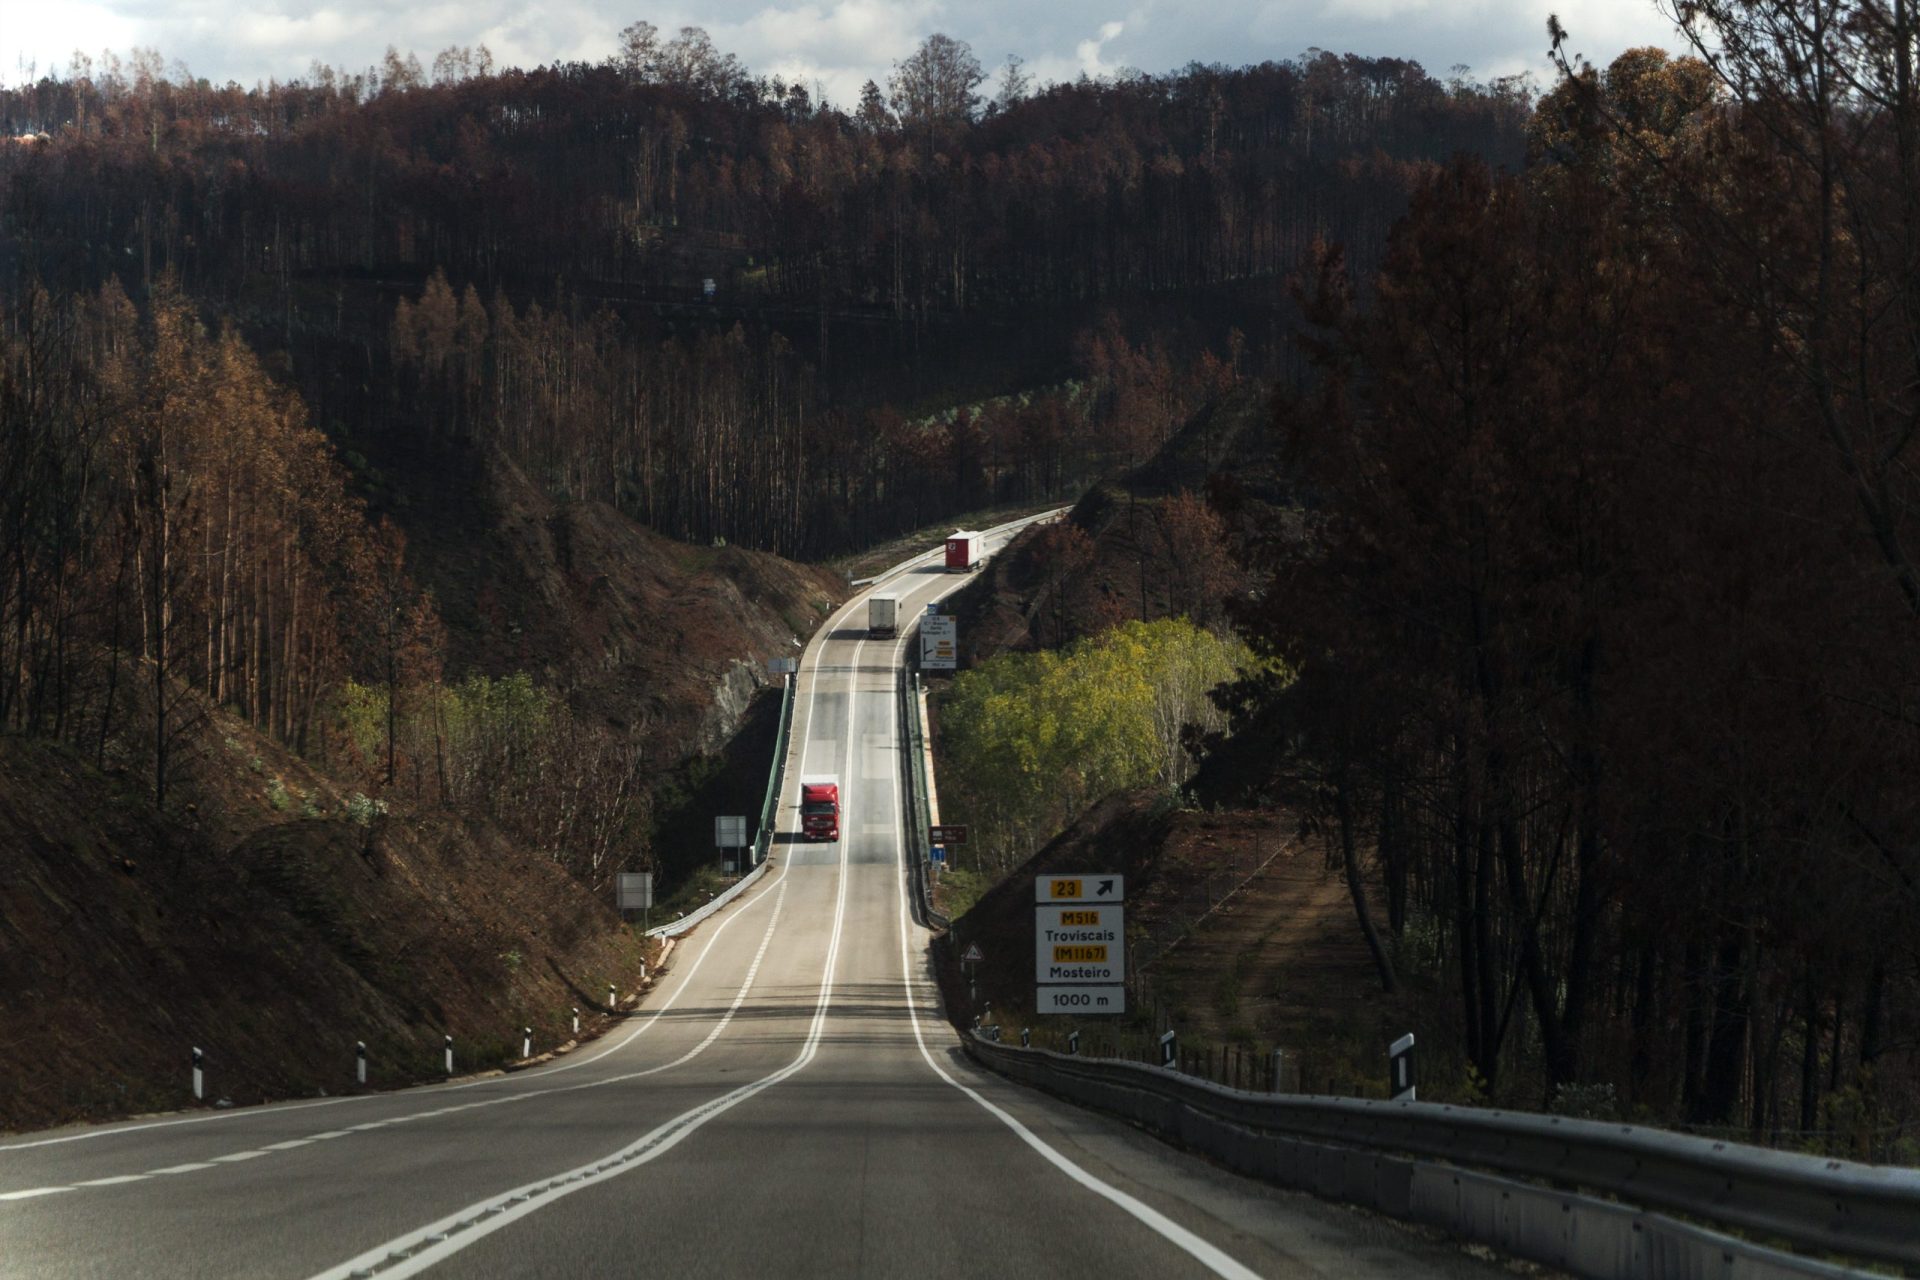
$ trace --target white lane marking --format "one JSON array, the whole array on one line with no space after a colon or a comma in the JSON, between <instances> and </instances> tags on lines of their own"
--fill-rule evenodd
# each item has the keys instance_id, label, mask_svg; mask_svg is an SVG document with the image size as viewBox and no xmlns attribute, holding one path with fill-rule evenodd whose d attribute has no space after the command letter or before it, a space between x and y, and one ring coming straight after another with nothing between
<instances>
[{"instance_id":1,"label":"white lane marking","mask_svg":"<svg viewBox=\"0 0 1920 1280\"><path fill-rule=\"evenodd\" d=\"M786 1066L664 1122L628 1146L563 1173L551 1175L472 1204L426 1226L386 1242L317 1275L314 1280L346 1280L357 1275L410 1277L451 1257L495 1231L574 1192L642 1166L663 1155L709 1121L801 1070L813 1059L823 1035L844 924L848 873L846 842L842 840L834 918L815 1013L800 1054ZM756 970L765 955L766 938L752 966ZM727 1015L731 1017L744 996L744 988Z\"/></svg>"},{"instance_id":2,"label":"white lane marking","mask_svg":"<svg viewBox=\"0 0 1920 1280\"><path fill-rule=\"evenodd\" d=\"M132 1174L130 1175L120 1175L78 1182L76 1186L92 1187L117 1185L147 1180L150 1175L144 1174Z\"/></svg>"},{"instance_id":3,"label":"white lane marking","mask_svg":"<svg viewBox=\"0 0 1920 1280\"><path fill-rule=\"evenodd\" d=\"M759 961L757 956L725 1014L699 1043L675 1059L651 1068L578 1084L518 1092L419 1114L436 1116L515 1103L548 1095L600 1087L658 1073L684 1063L708 1048L732 1019L752 985ZM355 1125L347 1129L324 1132L260 1148L130 1176L125 1181L161 1174L171 1175L202 1170L333 1139L374 1131L419 1116L407 1116ZM743 911L729 914L712 933L707 944L674 991L633 1036L650 1027L678 1001L726 928L744 915ZM780 876L769 883L769 889L778 888L770 897L774 905L758 954L763 956L774 932L787 886L784 866ZM117 1185L116 1179L97 1179L75 1185L92 1187ZM74 1188L62 1187L50 1190L69 1190ZM767 894L757 896L756 903Z\"/></svg>"},{"instance_id":4,"label":"white lane marking","mask_svg":"<svg viewBox=\"0 0 1920 1280\"><path fill-rule=\"evenodd\" d=\"M1117 1206L1185 1252L1215 1274L1233 1280L1260 1280L1257 1274L1208 1241L1133 1196L1096 1177L1050 1147L1018 1119L946 1071L929 1052L918 1017L908 942L912 927L906 888L908 881L903 844L896 821L894 840L900 908L899 918L902 985L913 1031L921 1056L936 1075L1010 1128L1021 1140L1076 1183ZM893 785L894 812L900 813L899 770L895 769ZM894 659L897 666L900 646L896 644Z\"/></svg>"},{"instance_id":5,"label":"white lane marking","mask_svg":"<svg viewBox=\"0 0 1920 1280\"><path fill-rule=\"evenodd\" d=\"M34 1188L5 1193L0 1193L0 1201L21 1200L72 1191L76 1187L63 1185Z\"/></svg>"},{"instance_id":6,"label":"white lane marking","mask_svg":"<svg viewBox=\"0 0 1920 1280\"><path fill-rule=\"evenodd\" d=\"M516 1084L545 1078L594 1063L622 1049L654 1025L698 969L726 925L766 899L777 878L743 900L709 936L708 943L670 1000L639 1026L609 1046L588 1054L570 1056L570 1060L523 1072L507 1080L495 1076L454 1084L423 1085L437 1096L491 1084ZM1 1153L112 1137L179 1126L282 1115L297 1111L342 1104L395 1099L396 1093L373 1093L320 1100L271 1104L261 1107L106 1128L0 1146ZM419 1113L428 1116L445 1114L466 1108L456 1107ZM315 1136L320 1139L341 1136L343 1131Z\"/></svg>"}]
</instances>

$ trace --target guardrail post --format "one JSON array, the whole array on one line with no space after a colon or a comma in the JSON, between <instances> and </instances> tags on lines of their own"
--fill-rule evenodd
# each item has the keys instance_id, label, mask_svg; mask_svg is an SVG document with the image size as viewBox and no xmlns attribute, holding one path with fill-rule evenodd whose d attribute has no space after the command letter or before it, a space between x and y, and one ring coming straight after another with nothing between
<instances>
[{"instance_id":1,"label":"guardrail post","mask_svg":"<svg viewBox=\"0 0 1920 1280\"><path fill-rule=\"evenodd\" d=\"M203 1060L203 1054L201 1049L197 1047L192 1047L192 1061L191 1080L193 1096L197 1100L202 1100L204 1095L202 1066Z\"/></svg>"},{"instance_id":2,"label":"guardrail post","mask_svg":"<svg viewBox=\"0 0 1920 1280\"><path fill-rule=\"evenodd\" d=\"M364 1041L356 1041L356 1069L357 1083L364 1086L367 1081L367 1052Z\"/></svg>"},{"instance_id":3,"label":"guardrail post","mask_svg":"<svg viewBox=\"0 0 1920 1280\"><path fill-rule=\"evenodd\" d=\"M1285 1056L1283 1048L1277 1047L1272 1051L1270 1070L1270 1085L1269 1092L1276 1093L1283 1091L1283 1081Z\"/></svg>"},{"instance_id":4,"label":"guardrail post","mask_svg":"<svg viewBox=\"0 0 1920 1280\"><path fill-rule=\"evenodd\" d=\"M1412 1033L1407 1033L1389 1045L1389 1078L1390 1100L1417 1101L1414 1077L1414 1052L1415 1038Z\"/></svg>"}]
</instances>

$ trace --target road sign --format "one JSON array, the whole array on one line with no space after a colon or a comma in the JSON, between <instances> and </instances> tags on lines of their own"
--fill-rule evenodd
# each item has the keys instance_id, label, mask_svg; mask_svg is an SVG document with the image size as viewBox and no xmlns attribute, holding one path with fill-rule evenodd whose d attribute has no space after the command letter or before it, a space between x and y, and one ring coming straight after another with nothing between
<instances>
[{"instance_id":1,"label":"road sign","mask_svg":"<svg viewBox=\"0 0 1920 1280\"><path fill-rule=\"evenodd\" d=\"M930 843L939 846L961 845L967 843L967 827L963 825L935 825L930 827Z\"/></svg>"},{"instance_id":2,"label":"road sign","mask_svg":"<svg viewBox=\"0 0 1920 1280\"><path fill-rule=\"evenodd\" d=\"M1035 884L1036 903L1090 902L1117 903L1124 901L1124 877L1119 875L1087 874L1083 875L1041 875L1036 877Z\"/></svg>"},{"instance_id":3,"label":"road sign","mask_svg":"<svg viewBox=\"0 0 1920 1280\"><path fill-rule=\"evenodd\" d=\"M947 860L945 847L939 845L935 845L930 849L931 859L934 863L943 863Z\"/></svg>"},{"instance_id":4,"label":"road sign","mask_svg":"<svg viewBox=\"0 0 1920 1280\"><path fill-rule=\"evenodd\" d=\"M716 816L715 821L715 846L724 849L735 849L744 847L749 844L746 832L746 818L742 816Z\"/></svg>"},{"instance_id":5,"label":"road sign","mask_svg":"<svg viewBox=\"0 0 1920 1280\"><path fill-rule=\"evenodd\" d=\"M969 943L963 952L961 958L964 963L978 963L984 961L984 955L977 943Z\"/></svg>"},{"instance_id":6,"label":"road sign","mask_svg":"<svg viewBox=\"0 0 1920 1280\"><path fill-rule=\"evenodd\" d=\"M1035 1011L1042 1014L1121 1014L1125 1012L1125 987L1118 985L1042 985L1037 988Z\"/></svg>"},{"instance_id":7,"label":"road sign","mask_svg":"<svg viewBox=\"0 0 1920 1280\"><path fill-rule=\"evenodd\" d=\"M771 675L785 675L797 673L798 667L798 660L792 657L770 658L767 663L767 669Z\"/></svg>"},{"instance_id":8,"label":"road sign","mask_svg":"<svg viewBox=\"0 0 1920 1280\"><path fill-rule=\"evenodd\" d=\"M936 670L954 670L957 666L957 620L954 616L929 614L923 618L920 627L920 664L923 669Z\"/></svg>"},{"instance_id":9,"label":"road sign","mask_svg":"<svg viewBox=\"0 0 1920 1280\"><path fill-rule=\"evenodd\" d=\"M1120 983L1125 979L1124 907L1116 906L1066 905L1037 907L1035 933L1036 980L1042 984Z\"/></svg>"},{"instance_id":10,"label":"road sign","mask_svg":"<svg viewBox=\"0 0 1920 1280\"><path fill-rule=\"evenodd\" d=\"M651 908L653 891L653 877L651 872L617 873L617 909L622 910L645 910Z\"/></svg>"}]
</instances>

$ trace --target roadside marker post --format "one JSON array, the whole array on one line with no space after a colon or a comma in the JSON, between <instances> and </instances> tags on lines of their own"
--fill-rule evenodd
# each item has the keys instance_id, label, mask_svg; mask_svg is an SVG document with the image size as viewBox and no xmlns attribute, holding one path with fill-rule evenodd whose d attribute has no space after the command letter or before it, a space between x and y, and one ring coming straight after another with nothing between
<instances>
[{"instance_id":1,"label":"roadside marker post","mask_svg":"<svg viewBox=\"0 0 1920 1280\"><path fill-rule=\"evenodd\" d=\"M446 1074L450 1076L454 1073L453 1037L447 1034L444 1038L444 1061Z\"/></svg>"},{"instance_id":2,"label":"roadside marker post","mask_svg":"<svg viewBox=\"0 0 1920 1280\"><path fill-rule=\"evenodd\" d=\"M196 1100L202 1100L204 1096L202 1063L204 1058L201 1048L195 1047L192 1050L192 1091Z\"/></svg>"},{"instance_id":3,"label":"roadside marker post","mask_svg":"<svg viewBox=\"0 0 1920 1280\"><path fill-rule=\"evenodd\" d=\"M577 1007L571 1007L572 1019L572 1033L577 1037L580 1031L579 1012Z\"/></svg>"},{"instance_id":4,"label":"roadside marker post","mask_svg":"<svg viewBox=\"0 0 1920 1280\"><path fill-rule=\"evenodd\" d=\"M364 1041L356 1041L356 1075L358 1084L364 1086L367 1082L367 1052Z\"/></svg>"},{"instance_id":5,"label":"roadside marker post","mask_svg":"<svg viewBox=\"0 0 1920 1280\"><path fill-rule=\"evenodd\" d=\"M1031 1047L1031 1029L1023 1027L1021 1031L1021 1044L1023 1048L1027 1048Z\"/></svg>"},{"instance_id":6,"label":"roadside marker post","mask_svg":"<svg viewBox=\"0 0 1920 1280\"><path fill-rule=\"evenodd\" d=\"M1174 1068L1177 1055L1177 1033L1170 1028L1159 1039L1160 1055L1160 1065L1164 1068Z\"/></svg>"},{"instance_id":7,"label":"roadside marker post","mask_svg":"<svg viewBox=\"0 0 1920 1280\"><path fill-rule=\"evenodd\" d=\"M1079 1051L1080 1032L1076 1030L1069 1033L1067 1041L1069 1055L1077 1055Z\"/></svg>"},{"instance_id":8,"label":"roadside marker post","mask_svg":"<svg viewBox=\"0 0 1920 1280\"><path fill-rule=\"evenodd\" d=\"M523 1028L523 1043L522 1058L525 1059L531 1056L531 1026Z\"/></svg>"},{"instance_id":9,"label":"roadside marker post","mask_svg":"<svg viewBox=\"0 0 1920 1280\"><path fill-rule=\"evenodd\" d=\"M1407 1033L1389 1045L1390 1100L1417 1101L1414 1079L1414 1052L1415 1038L1412 1033Z\"/></svg>"},{"instance_id":10,"label":"roadside marker post","mask_svg":"<svg viewBox=\"0 0 1920 1280\"><path fill-rule=\"evenodd\" d=\"M1277 1047L1273 1050L1270 1083L1270 1092L1278 1093L1284 1091L1283 1083L1285 1054L1282 1048Z\"/></svg>"},{"instance_id":11,"label":"roadside marker post","mask_svg":"<svg viewBox=\"0 0 1920 1280\"><path fill-rule=\"evenodd\" d=\"M618 1013L618 1009L616 985L611 982L608 985L608 1005L610 1012ZM642 977L644 980L644 963L642 969Z\"/></svg>"}]
</instances>

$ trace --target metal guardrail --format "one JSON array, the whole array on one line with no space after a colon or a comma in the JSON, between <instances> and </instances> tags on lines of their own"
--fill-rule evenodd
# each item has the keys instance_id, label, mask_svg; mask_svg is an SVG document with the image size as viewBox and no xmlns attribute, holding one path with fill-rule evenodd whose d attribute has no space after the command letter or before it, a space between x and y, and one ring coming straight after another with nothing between
<instances>
[{"instance_id":1,"label":"metal guardrail","mask_svg":"<svg viewBox=\"0 0 1920 1280\"><path fill-rule=\"evenodd\" d=\"M680 937L719 911L739 896L765 873L768 864L762 861L727 889L702 906L670 923L650 928L646 932L649 937Z\"/></svg>"},{"instance_id":2,"label":"metal guardrail","mask_svg":"<svg viewBox=\"0 0 1920 1280\"><path fill-rule=\"evenodd\" d=\"M734 900L764 873L774 831L777 808L783 784L790 747L793 708L797 698L797 679L790 679L785 684L775 746L755 844L755 865L734 884L702 906L670 923L648 929L646 935L656 937L677 937L687 932Z\"/></svg>"},{"instance_id":3,"label":"metal guardrail","mask_svg":"<svg viewBox=\"0 0 1920 1280\"><path fill-rule=\"evenodd\" d=\"M964 1041L970 1056L1005 1075L1087 1106L1115 1113L1249 1174L1423 1222L1532 1260L1591 1276L1842 1275L1850 1272L1809 1252L1920 1269L1920 1170L1875 1167L1682 1135L1637 1126L1437 1104L1248 1093L1145 1064L1026 1049L973 1034ZM1749 1233L1753 1239L1737 1239L1694 1224Z\"/></svg>"},{"instance_id":4,"label":"metal guardrail","mask_svg":"<svg viewBox=\"0 0 1920 1280\"><path fill-rule=\"evenodd\" d=\"M755 866L763 864L770 850L775 825L776 811L785 776L786 763L789 753L792 712L797 698L798 678L786 678L772 766L760 816L755 845Z\"/></svg>"},{"instance_id":5,"label":"metal guardrail","mask_svg":"<svg viewBox=\"0 0 1920 1280\"><path fill-rule=\"evenodd\" d=\"M944 929L950 927L951 921L934 907L931 889L930 807L925 748L925 729L922 720L917 686L909 669L904 666L898 672L898 700L900 711L900 738L904 754L902 765L905 785L902 820L906 825L905 835L916 906L924 922L931 926Z\"/></svg>"}]
</instances>

